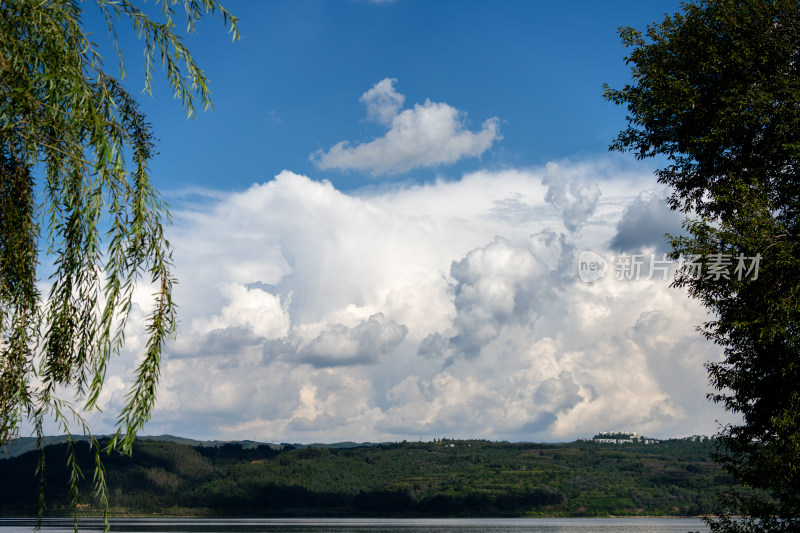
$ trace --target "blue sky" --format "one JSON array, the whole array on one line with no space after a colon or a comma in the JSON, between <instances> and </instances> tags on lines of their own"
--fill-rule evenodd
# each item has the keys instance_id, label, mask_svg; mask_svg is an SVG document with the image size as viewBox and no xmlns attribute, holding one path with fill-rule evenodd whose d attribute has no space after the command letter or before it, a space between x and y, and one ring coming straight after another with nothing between
<instances>
[{"instance_id":1,"label":"blue sky","mask_svg":"<svg viewBox=\"0 0 800 533\"><path fill-rule=\"evenodd\" d=\"M173 207L175 222L168 232L175 249L181 322L176 340L167 345L157 409L145 432L189 437L301 442L459 437L547 441L570 440L607 430L624 429L659 437L714 433L725 414L706 401L707 381L703 364L720 356L694 329L707 318L699 304L646 272L666 249L664 234L680 232L681 217L665 208L665 191L653 178L654 162L606 151L625 121L624 110L602 100L602 83L620 87L630 76L616 29L622 25L644 26L679 8L678 2L439 2L408 0L380 2L344 1L226 2L241 21L242 40L233 44L217 20L206 19L186 41L210 79L216 109L189 122L163 81L140 99L159 140L152 178ZM152 293L146 285L138 290L125 353L110 367L101 412L90 414L97 432L110 431L144 338L143 320ZM586 249L607 260L606 278L588 284L578 276L577 262ZM640 254L643 264L640 280L624 276L619 264L626 254ZM142 84L135 53L128 53L129 87L137 92Z\"/></svg>"},{"instance_id":2,"label":"blue sky","mask_svg":"<svg viewBox=\"0 0 800 533\"><path fill-rule=\"evenodd\" d=\"M390 179L414 181L429 180L439 175L453 180L468 170L534 165L582 154L604 153L612 137L624 124L624 112L601 99L603 82L619 86L629 79L629 71L622 59L625 53L615 29L622 25L643 26L678 8L678 2L581 2L562 4L547 2L435 2L406 0L381 3L362 1L230 2L224 4L241 19L242 39L234 44L216 19L206 19L186 41L210 79L216 110L188 123L164 83L156 86L154 96L141 99L159 137L160 156L154 163L154 174L164 190L192 185L219 187L222 174L227 187L241 189L288 169L326 179L344 191L377 182L365 173L334 171L316 174L308 155L344 140L363 142L383 134L383 127L367 121L359 96L384 78L397 78L396 90L406 96L406 104L443 101L466 114L466 122L473 130L489 117L498 117L503 139L478 158L466 158L454 164L420 169ZM130 88L140 90L135 54L129 54Z\"/></svg>"}]
</instances>

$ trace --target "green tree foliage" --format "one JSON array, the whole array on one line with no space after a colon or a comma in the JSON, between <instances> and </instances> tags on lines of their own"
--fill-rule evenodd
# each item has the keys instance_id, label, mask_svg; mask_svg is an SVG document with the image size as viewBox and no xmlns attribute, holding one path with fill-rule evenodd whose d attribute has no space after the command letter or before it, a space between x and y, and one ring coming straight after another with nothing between
<instances>
[{"instance_id":1,"label":"green tree foliage","mask_svg":"<svg viewBox=\"0 0 800 533\"><path fill-rule=\"evenodd\" d=\"M116 38L117 25L128 24L144 44L145 88L150 91L155 64L163 67L170 85L192 117L197 97L203 109L211 106L207 81L175 31L175 4L184 12L188 32L203 15L216 12L237 39L236 20L214 0L157 0L154 19L130 0L96 0L93 6L112 38L119 61L119 77L109 75L84 23L87 14L81 1L2 0L0 8L0 445L17 435L23 423L31 425L41 437L45 420L54 420L68 432L75 421L89 432L79 413L96 408L109 359L121 349L134 286L139 281L153 285L154 302L146 323L148 336L145 349L118 420L118 430L107 448L129 451L136 433L149 418L155 400L162 346L174 330L176 307L172 299L173 275L168 242L163 229L169 213L149 179L148 163L154 154L153 134L137 103L119 81L124 75L124 63ZM77 502L77 482L81 475L74 453L70 453L72 500ZM96 453L94 480L102 490L104 480L97 442L91 439ZM42 263L53 273L44 280L40 274Z\"/></svg>"},{"instance_id":2,"label":"green tree foliage","mask_svg":"<svg viewBox=\"0 0 800 533\"><path fill-rule=\"evenodd\" d=\"M659 181L671 187L670 206L694 217L687 223L688 237L673 239L673 257L695 258L701 269L686 263L673 284L685 288L709 310L711 319L701 327L703 334L723 348L723 359L706 364L714 392L708 396L741 418L741 422L723 426L718 435L722 448L718 458L739 487L771 490L775 500L756 496L759 492L732 491L727 497L728 511L748 518L737 522L725 515L711 524L714 531L795 531L800 525L800 360L798 350L800 315L800 96L800 4L795 0L705 0L683 6L683 11L648 27L645 37L631 27L620 30L624 44L632 49L626 60L632 68L633 82L618 90L606 87L605 98L628 107L628 127L619 134L611 149L634 151L638 158L664 156L669 163L657 173ZM727 275L719 275L719 265L727 264Z\"/></svg>"},{"instance_id":3,"label":"green tree foliage","mask_svg":"<svg viewBox=\"0 0 800 533\"><path fill-rule=\"evenodd\" d=\"M216 447L191 447L182 443L137 440L133 456L115 455L104 460L107 470L110 511L116 515L231 516L563 516L656 515L689 516L715 512L714 495L729 478L711 459L712 441L670 440L645 445L640 443L604 444L586 441L562 444L508 443L450 440L445 443L406 443L344 448L243 447L236 442ZM35 510L35 479L30 475L36 464L37 452L29 452L0 462L0 479L16 479L17 483L0 483L0 516L24 516ZM67 513L72 508L65 482L69 470L62 465L49 469L46 496L51 514ZM68 452L64 443L45 447L48 460L55 463ZM88 443L81 442L76 447L79 464L91 465L92 459ZM86 501L85 512L99 512L96 502Z\"/></svg>"}]
</instances>

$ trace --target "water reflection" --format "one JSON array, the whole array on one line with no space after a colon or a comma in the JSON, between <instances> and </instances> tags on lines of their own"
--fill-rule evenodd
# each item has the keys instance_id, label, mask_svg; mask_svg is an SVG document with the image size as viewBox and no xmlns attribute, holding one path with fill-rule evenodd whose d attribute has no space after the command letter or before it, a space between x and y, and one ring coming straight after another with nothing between
<instances>
[{"instance_id":1,"label":"water reflection","mask_svg":"<svg viewBox=\"0 0 800 533\"><path fill-rule=\"evenodd\" d=\"M295 533L668 533L707 532L708 528L698 519L652 518L622 518L618 519L111 519L111 530L115 533L274 533L280 532ZM17 533L33 531L34 519L0 519L0 533ZM72 531L73 521L66 519L49 519L44 522L41 533L50 533ZM80 531L103 531L103 521L98 519L82 519L80 523Z\"/></svg>"}]
</instances>

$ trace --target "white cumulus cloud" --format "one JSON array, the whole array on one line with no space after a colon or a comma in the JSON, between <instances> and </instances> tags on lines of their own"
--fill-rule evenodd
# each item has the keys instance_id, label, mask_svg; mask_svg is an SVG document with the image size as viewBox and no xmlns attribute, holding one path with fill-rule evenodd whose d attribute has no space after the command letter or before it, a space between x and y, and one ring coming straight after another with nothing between
<instances>
[{"instance_id":1,"label":"white cumulus cloud","mask_svg":"<svg viewBox=\"0 0 800 533\"><path fill-rule=\"evenodd\" d=\"M649 170L622 169L610 159L557 163L571 203L570 188L590 187L600 191L576 233L566 229L563 210L546 199L553 187L553 167L472 173L454 181L344 193L330 184L286 171L245 191L213 195L204 205L175 210L176 224L169 231L180 281L175 296L182 313L176 341L166 347L156 412L145 431L208 438L286 441L388 440L440 436L520 440L566 440L620 427L657 437L713 432L725 413L706 401L707 383L703 362L719 358L719 351L693 329L707 318L702 307L665 281L615 279L613 266L607 278L587 285L578 279L575 259L580 249L591 248L611 258L611 243L642 192L655 188ZM99 432L111 429L121 396L117 392L105 402L106 411L90 415ZM126 383L134 369L131 357L115 358L108 370L109 384ZM142 347L145 317L135 314L128 337L130 348Z\"/></svg>"},{"instance_id":2,"label":"white cumulus cloud","mask_svg":"<svg viewBox=\"0 0 800 533\"><path fill-rule=\"evenodd\" d=\"M386 78L375 85L361 96L360 101L366 105L368 114L367 118L379 123L389 125L402 107L406 97L395 90L394 85L397 81L395 78Z\"/></svg>"},{"instance_id":3,"label":"white cumulus cloud","mask_svg":"<svg viewBox=\"0 0 800 533\"><path fill-rule=\"evenodd\" d=\"M367 118L389 126L389 131L382 137L361 144L344 141L338 143L326 151L320 150L311 155L311 159L319 169L362 170L375 175L403 173L415 168L454 163L462 158L480 156L502 137L499 130L499 119L495 117L485 120L480 130L475 133L467 128L466 114L445 103L437 103L427 100L422 104L415 104L413 108L401 111L405 98L394 89L395 79L388 78L379 82L361 96L361 100L367 107Z\"/></svg>"},{"instance_id":4,"label":"white cumulus cloud","mask_svg":"<svg viewBox=\"0 0 800 533\"><path fill-rule=\"evenodd\" d=\"M336 366L377 363L383 355L391 352L404 338L408 332L408 327L386 319L382 313L376 313L352 328L339 323L330 325L315 337L307 341L295 335L275 340L265 345L265 356L267 360L277 356L323 368Z\"/></svg>"},{"instance_id":5,"label":"white cumulus cloud","mask_svg":"<svg viewBox=\"0 0 800 533\"><path fill-rule=\"evenodd\" d=\"M577 232L584 226L596 208L601 192L597 184L592 181L584 183L569 182L559 165L551 162L546 167L545 177L543 181L548 187L547 194L545 200L553 205L561 211L565 227L571 232Z\"/></svg>"}]
</instances>

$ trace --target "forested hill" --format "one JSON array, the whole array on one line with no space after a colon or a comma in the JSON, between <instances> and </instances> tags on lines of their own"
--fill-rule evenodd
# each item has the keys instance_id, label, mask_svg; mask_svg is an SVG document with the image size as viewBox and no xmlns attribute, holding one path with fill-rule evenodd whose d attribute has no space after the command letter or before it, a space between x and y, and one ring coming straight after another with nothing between
<instances>
[{"instance_id":1,"label":"forested hill","mask_svg":"<svg viewBox=\"0 0 800 533\"><path fill-rule=\"evenodd\" d=\"M352 448L286 447L279 449L265 445L247 448L239 444L195 446L165 441L138 441L132 457L106 456L109 503L114 514L158 514L202 516L537 516L692 515L714 513L714 494L726 488L729 479L710 458L715 446L712 441L673 440L619 444L584 441L562 444L504 443L445 440L435 442L387 444ZM0 462L0 515L32 515L35 511L39 485L35 473L39 452L30 452ZM68 513L66 444L57 444L46 447L46 494L48 514ZM88 480L81 485L81 512L96 512L91 484ZM93 466L86 443L77 443L78 455L87 479L91 480Z\"/></svg>"},{"instance_id":2,"label":"forested hill","mask_svg":"<svg viewBox=\"0 0 800 533\"><path fill-rule=\"evenodd\" d=\"M158 436L141 436L139 440L170 442L188 445L192 447L217 447L229 444L239 445L245 449L255 448L266 443L249 440L235 441L205 440L198 440L168 435L160 435ZM26 452L38 449L36 437L22 437L11 440L0 453L0 460L21 455ZM379 443L365 442L361 443L349 442L339 442L330 444L324 443L303 444L299 443L283 443L270 446L280 448L290 446L296 448L314 447L321 448L352 448L391 443ZM53 444L65 443L68 439L67 434L58 436L46 436L41 439L45 446ZM88 437L81 435L74 435L73 440L88 440Z\"/></svg>"}]
</instances>

